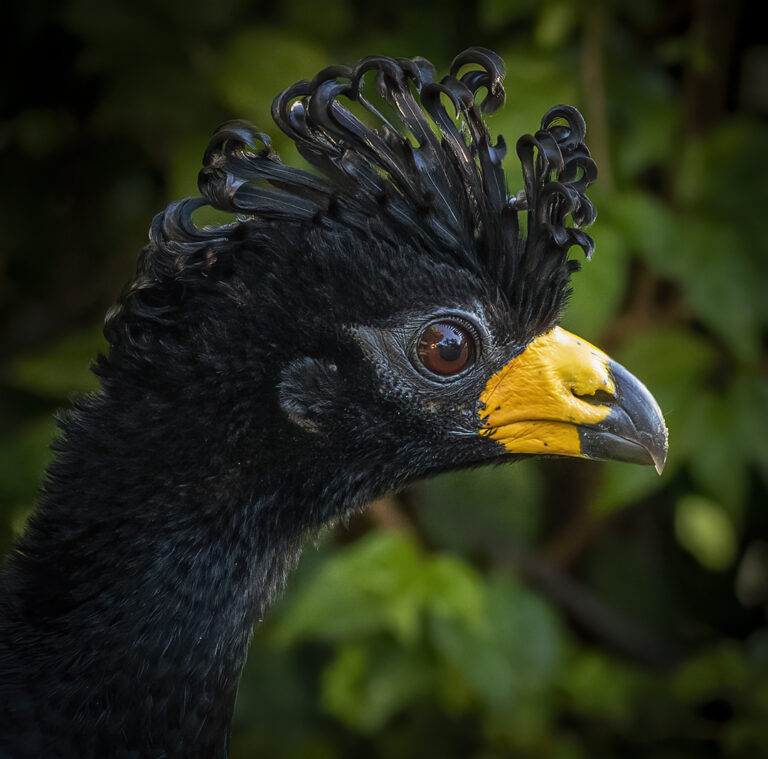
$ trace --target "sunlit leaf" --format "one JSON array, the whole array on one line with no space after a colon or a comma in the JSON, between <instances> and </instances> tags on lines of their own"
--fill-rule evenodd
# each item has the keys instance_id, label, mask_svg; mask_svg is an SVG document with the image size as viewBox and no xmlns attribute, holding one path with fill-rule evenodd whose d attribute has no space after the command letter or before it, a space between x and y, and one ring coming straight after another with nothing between
<instances>
[{"instance_id":1,"label":"sunlit leaf","mask_svg":"<svg viewBox=\"0 0 768 759\"><path fill-rule=\"evenodd\" d=\"M325 670L322 681L321 698L322 707L342 722L357 730L371 731L380 729L386 720L398 711L404 708L417 696L426 692L431 684L432 672L429 662L421 652L384 643L369 648L354 644L341 647L334 660Z\"/></svg>"},{"instance_id":2,"label":"sunlit leaf","mask_svg":"<svg viewBox=\"0 0 768 759\"><path fill-rule=\"evenodd\" d=\"M408 538L395 533L370 534L323 565L294 597L291 606L284 610L277 633L279 639L286 643L306 638L329 639L347 638L383 630L388 631L403 639L413 639L419 632L419 618L424 602L424 587L421 577L424 570L424 561Z\"/></svg>"},{"instance_id":3,"label":"sunlit leaf","mask_svg":"<svg viewBox=\"0 0 768 759\"><path fill-rule=\"evenodd\" d=\"M269 133L276 148L286 162L294 164L298 156L291 142L274 127L271 117L271 104L277 94L297 81L304 79L328 65L329 61L327 54L314 42L300 38L283 30L261 26L242 29L229 43L220 57L215 83L217 93L236 116L250 120L260 129Z\"/></svg>"},{"instance_id":4,"label":"sunlit leaf","mask_svg":"<svg viewBox=\"0 0 768 759\"><path fill-rule=\"evenodd\" d=\"M578 19L577 6L567 0L550 0L542 4L538 16L534 33L534 38L537 43L544 48L555 48L561 45L566 38L573 30Z\"/></svg>"},{"instance_id":5,"label":"sunlit leaf","mask_svg":"<svg viewBox=\"0 0 768 759\"><path fill-rule=\"evenodd\" d=\"M430 558L426 564L423 578L426 612L450 620L462 620L479 626L487 613L483 582L479 574L468 564L454 557L446 555Z\"/></svg>"},{"instance_id":6,"label":"sunlit leaf","mask_svg":"<svg viewBox=\"0 0 768 759\"><path fill-rule=\"evenodd\" d=\"M546 604L528 590L500 579L487 587L487 617L482 626L441 622L437 619L431 628L431 636L437 649L450 665L460 673L471 690L492 710L503 709L546 687L552 674L560 664L560 634L556 619Z\"/></svg>"},{"instance_id":7,"label":"sunlit leaf","mask_svg":"<svg viewBox=\"0 0 768 759\"><path fill-rule=\"evenodd\" d=\"M731 566L736 553L737 544L734 526L726 511L715 503L698 495L686 495L677 502L675 514L675 530L679 543L694 556L702 566L712 570L724 570Z\"/></svg>"}]
</instances>

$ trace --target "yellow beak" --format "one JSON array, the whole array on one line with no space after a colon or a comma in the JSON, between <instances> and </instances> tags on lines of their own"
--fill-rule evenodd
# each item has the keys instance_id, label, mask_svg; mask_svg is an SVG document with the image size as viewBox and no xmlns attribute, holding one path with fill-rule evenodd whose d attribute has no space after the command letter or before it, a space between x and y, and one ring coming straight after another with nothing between
<instances>
[{"instance_id":1,"label":"yellow beak","mask_svg":"<svg viewBox=\"0 0 768 759\"><path fill-rule=\"evenodd\" d=\"M620 365L590 343L560 328L556 328L532 341L525 350L490 378L480 396L480 415L483 421L480 433L497 441L509 452L517 454L545 454L652 464L661 474L667 456L667 431L662 414L654 398L641 382Z\"/></svg>"}]
</instances>

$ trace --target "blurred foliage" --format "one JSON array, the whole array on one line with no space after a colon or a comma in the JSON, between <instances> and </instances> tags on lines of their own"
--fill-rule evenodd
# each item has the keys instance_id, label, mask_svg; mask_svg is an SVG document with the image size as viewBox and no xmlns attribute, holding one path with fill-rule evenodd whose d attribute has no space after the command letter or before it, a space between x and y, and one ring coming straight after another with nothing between
<instances>
[{"instance_id":1,"label":"blurred foliage","mask_svg":"<svg viewBox=\"0 0 768 759\"><path fill-rule=\"evenodd\" d=\"M103 347L99 322L133 267L153 213L171 199L195 192L195 176L210 130L228 117L247 117L269 133L286 162L300 161L288 141L268 126L272 95L326 65L368 54L425 55L441 69L467 44L490 45L506 58L508 104L489 124L511 144L558 101L582 108L601 175L592 195L598 207L595 260L578 273L564 325L605 348L646 382L660 402L670 428L670 459L663 478L646 468L553 460L444 476L376 505L345 528L326 533L305 555L284 596L257 631L238 701L232 756L307 759L369 756L576 759L768 756L768 333L768 264L763 215L768 205L768 115L765 41L758 4L636 3L629 0L454 0L369 4L340 0L277 2L174 0L10 0L0 100L0 226L0 550L23 525L48 462L56 409L96 386L87 363ZM506 162L513 190L520 184L513 149ZM46 60L46 77L20 61Z\"/></svg>"}]
</instances>

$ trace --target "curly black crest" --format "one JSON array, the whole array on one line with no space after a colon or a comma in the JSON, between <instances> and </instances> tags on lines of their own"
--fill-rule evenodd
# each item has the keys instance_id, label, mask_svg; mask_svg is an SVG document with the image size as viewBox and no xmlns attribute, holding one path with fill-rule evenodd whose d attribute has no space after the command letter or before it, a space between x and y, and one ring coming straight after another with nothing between
<instances>
[{"instance_id":1,"label":"curly black crest","mask_svg":"<svg viewBox=\"0 0 768 759\"><path fill-rule=\"evenodd\" d=\"M284 165L271 146L270 138L243 121L227 122L214 133L205 155L198 186L203 197L174 203L154 220L150 235L151 244L132 289L135 293L147 279L179 267L179 259L226 240L238 224L253 223L263 226L307 224L330 227L341 225L371 235L384 228L433 255L490 278L529 323L544 324L556 321L567 297L569 276L579 265L566 257L570 246L581 246L589 259L594 242L581 228L593 222L596 211L584 193L598 172L584 143L585 124L576 108L560 105L545 113L538 132L519 138L516 150L522 165L524 188L510 195L501 164L507 150L502 136L494 143L482 118L504 104L504 62L490 50L474 47L454 58L448 75L436 82L433 65L423 58L403 59L368 57L353 66L333 66L289 88L275 98L271 112L277 126L294 141L301 154L321 175ZM239 216L236 225L199 228L192 221L192 213L206 203ZM158 261L157 254L165 252L174 260Z\"/></svg>"}]
</instances>

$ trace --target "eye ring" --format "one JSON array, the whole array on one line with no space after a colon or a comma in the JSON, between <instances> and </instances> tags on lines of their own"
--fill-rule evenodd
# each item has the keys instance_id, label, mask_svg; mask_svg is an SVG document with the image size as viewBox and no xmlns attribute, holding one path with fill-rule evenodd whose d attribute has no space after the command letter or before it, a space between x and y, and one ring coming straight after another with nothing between
<instances>
[{"instance_id":1,"label":"eye ring","mask_svg":"<svg viewBox=\"0 0 768 759\"><path fill-rule=\"evenodd\" d=\"M477 338L473 329L455 318L447 317L433 321L424 327L415 344L414 353L420 368L430 376L440 380L452 380L462 375L475 363L478 351Z\"/></svg>"}]
</instances>

